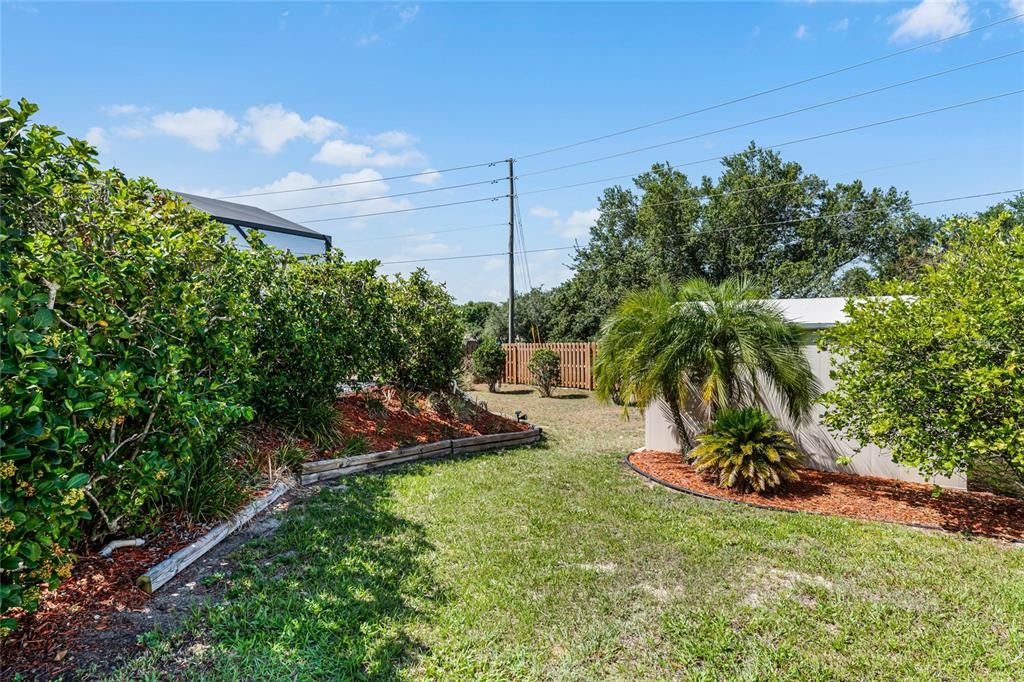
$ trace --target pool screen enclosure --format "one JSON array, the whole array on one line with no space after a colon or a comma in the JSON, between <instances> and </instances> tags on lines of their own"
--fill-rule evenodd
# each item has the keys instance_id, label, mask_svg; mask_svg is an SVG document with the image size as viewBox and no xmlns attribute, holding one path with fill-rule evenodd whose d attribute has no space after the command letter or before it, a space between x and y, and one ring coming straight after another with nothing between
<instances>
[{"instance_id":1,"label":"pool screen enclosure","mask_svg":"<svg viewBox=\"0 0 1024 682\"><path fill-rule=\"evenodd\" d=\"M227 225L240 246L247 247L249 243L249 231L257 231L264 234L263 242L268 245L290 251L298 256L322 254L331 249L331 237L320 233L267 211L253 206L185 193L178 193L181 197L195 208L209 214L213 218Z\"/></svg>"}]
</instances>

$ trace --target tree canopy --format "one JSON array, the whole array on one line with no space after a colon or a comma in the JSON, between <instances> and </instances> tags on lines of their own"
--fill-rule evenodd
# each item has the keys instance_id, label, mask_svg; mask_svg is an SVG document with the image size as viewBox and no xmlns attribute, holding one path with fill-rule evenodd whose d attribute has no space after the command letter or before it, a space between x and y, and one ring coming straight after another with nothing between
<instances>
[{"instance_id":1,"label":"tree canopy","mask_svg":"<svg viewBox=\"0 0 1024 682\"><path fill-rule=\"evenodd\" d=\"M928 249L934 244L938 223L914 213L909 195L894 188L868 188L861 180L832 184L772 151L751 144L745 151L723 158L720 176L694 179L664 163L633 179L635 188L607 187L599 201L600 216L591 230L589 242L578 247L572 257L573 277L552 292L552 310L548 336L562 340L594 338L604 319L628 291L650 287L664 280L677 283L696 276L716 283L733 276L745 276L774 297L808 297L862 293L870 280L913 276L927 260Z\"/></svg>"}]
</instances>

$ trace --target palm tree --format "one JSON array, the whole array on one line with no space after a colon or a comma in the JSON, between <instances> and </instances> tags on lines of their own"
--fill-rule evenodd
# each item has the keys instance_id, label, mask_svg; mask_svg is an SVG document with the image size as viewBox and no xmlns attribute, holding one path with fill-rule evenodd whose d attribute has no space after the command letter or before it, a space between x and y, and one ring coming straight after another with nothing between
<instances>
[{"instance_id":1,"label":"palm tree","mask_svg":"<svg viewBox=\"0 0 1024 682\"><path fill-rule=\"evenodd\" d=\"M689 449L693 444L683 414L684 405L702 404L707 419L713 419L720 409L762 401L770 395L777 397L795 422L800 422L809 412L820 391L803 351L804 333L797 325L787 321L777 307L765 299L758 288L741 279L728 279L716 285L701 279L691 279L676 287L667 284L628 295L603 325L595 365L595 387L599 398L607 400L617 393L626 404L634 403L644 410L655 398L665 399L680 436Z\"/></svg>"}]
</instances>

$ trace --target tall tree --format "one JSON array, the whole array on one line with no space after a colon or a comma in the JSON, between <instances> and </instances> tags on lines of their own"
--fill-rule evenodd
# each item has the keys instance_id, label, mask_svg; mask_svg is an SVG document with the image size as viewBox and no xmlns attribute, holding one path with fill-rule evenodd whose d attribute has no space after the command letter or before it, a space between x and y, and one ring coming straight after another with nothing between
<instances>
[{"instance_id":1,"label":"tall tree","mask_svg":"<svg viewBox=\"0 0 1024 682\"><path fill-rule=\"evenodd\" d=\"M543 342L550 339L551 311L551 293L535 287L529 292L517 295L515 310L514 331L516 338L512 341L527 342ZM503 342L508 341L508 305L507 301L492 307L483 328L483 336Z\"/></svg>"},{"instance_id":2,"label":"tall tree","mask_svg":"<svg viewBox=\"0 0 1024 682\"><path fill-rule=\"evenodd\" d=\"M741 275L757 283L768 295L783 297L839 295L861 292L871 279L911 276L925 264L938 224L913 213L909 195L894 189L867 188L860 180L832 185L771 150L758 149L753 143L745 151L724 158L718 178L705 176L694 184L685 174L662 163L634 179L635 191L617 187L606 189L599 202L600 216L592 228L589 243L576 249L571 264L575 275L553 292L552 339L586 339L595 337L601 321L628 291L662 281L680 282L696 276L716 282Z\"/></svg>"},{"instance_id":3,"label":"tall tree","mask_svg":"<svg viewBox=\"0 0 1024 682\"><path fill-rule=\"evenodd\" d=\"M488 319L493 313L494 309L498 307L496 303L488 301L472 301L459 305L458 308L467 336L471 338L481 338L484 334L484 329Z\"/></svg>"}]
</instances>

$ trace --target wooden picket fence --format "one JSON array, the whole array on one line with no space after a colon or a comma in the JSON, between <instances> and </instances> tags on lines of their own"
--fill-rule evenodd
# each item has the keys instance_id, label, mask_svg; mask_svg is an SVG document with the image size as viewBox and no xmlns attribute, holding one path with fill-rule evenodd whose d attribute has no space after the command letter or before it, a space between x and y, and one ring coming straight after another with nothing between
<instances>
[{"instance_id":1,"label":"wooden picket fence","mask_svg":"<svg viewBox=\"0 0 1024 682\"><path fill-rule=\"evenodd\" d=\"M596 344L588 342L576 343L522 343L504 344L506 359L504 383L531 384L533 380L527 364L536 351L542 349L553 350L559 354L561 367L559 387L593 390L593 363L596 351Z\"/></svg>"}]
</instances>

